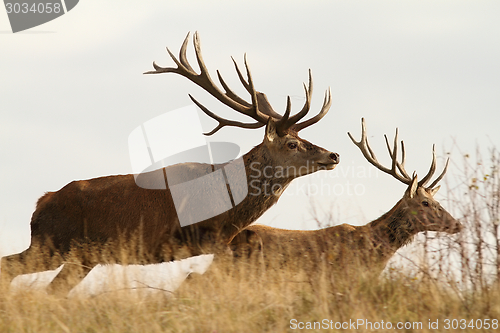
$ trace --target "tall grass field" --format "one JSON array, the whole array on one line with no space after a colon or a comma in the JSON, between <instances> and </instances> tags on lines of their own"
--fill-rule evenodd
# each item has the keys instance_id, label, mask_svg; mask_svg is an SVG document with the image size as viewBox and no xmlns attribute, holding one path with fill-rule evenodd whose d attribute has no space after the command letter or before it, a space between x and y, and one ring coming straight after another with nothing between
<instances>
[{"instance_id":1,"label":"tall grass field","mask_svg":"<svg viewBox=\"0 0 500 333\"><path fill-rule=\"evenodd\" d=\"M236 261L229 256L216 259L205 275L193 274L175 292L149 287L132 287L90 295L76 294L69 297L50 296L42 290L23 288L3 289L0 294L0 332L51 332L208 332L409 332L500 332L500 246L498 231L500 223L500 153L492 148L484 160L479 153L474 158L462 153L463 160L454 165L460 172L449 176L449 182L458 185L449 186L442 203L466 228L458 235L444 236L433 233L420 234L410 246L415 255L399 264L391 263L379 277L364 269L348 269L325 264L311 271L306 263L294 262L289 265L282 262L265 265L254 259ZM342 221L328 221L334 224Z\"/></svg>"}]
</instances>

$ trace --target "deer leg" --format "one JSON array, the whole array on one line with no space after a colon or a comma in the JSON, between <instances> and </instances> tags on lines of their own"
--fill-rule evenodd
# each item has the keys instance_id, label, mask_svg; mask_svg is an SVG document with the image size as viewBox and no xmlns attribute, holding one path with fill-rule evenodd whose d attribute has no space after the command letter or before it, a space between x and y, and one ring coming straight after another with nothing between
<instances>
[{"instance_id":1,"label":"deer leg","mask_svg":"<svg viewBox=\"0 0 500 333\"><path fill-rule=\"evenodd\" d=\"M244 259L253 259L261 262L263 255L263 242L260 236L255 232L251 230L246 229L237 234L230 243L229 246L233 253L234 258L237 259L243 258Z\"/></svg>"},{"instance_id":2,"label":"deer leg","mask_svg":"<svg viewBox=\"0 0 500 333\"><path fill-rule=\"evenodd\" d=\"M62 270L58 274L52 281L47 288L47 292L52 295L65 296L79 283L87 276L94 266L86 265L76 262L67 263L64 264Z\"/></svg>"},{"instance_id":3,"label":"deer leg","mask_svg":"<svg viewBox=\"0 0 500 333\"><path fill-rule=\"evenodd\" d=\"M254 231L247 229L237 234L228 245L232 252L232 259L235 277L239 276L240 277L259 276L265 272L265 267L263 251L263 242L261 236Z\"/></svg>"},{"instance_id":4,"label":"deer leg","mask_svg":"<svg viewBox=\"0 0 500 333\"><path fill-rule=\"evenodd\" d=\"M35 245L28 248L28 249L18 254L7 256L2 258L0 267L1 271L0 277L1 281L1 286L5 288L8 287L14 278L20 275L35 273L51 270L54 270L60 266L63 262L61 256L57 254L50 254L49 250L46 251L40 247Z\"/></svg>"}]
</instances>

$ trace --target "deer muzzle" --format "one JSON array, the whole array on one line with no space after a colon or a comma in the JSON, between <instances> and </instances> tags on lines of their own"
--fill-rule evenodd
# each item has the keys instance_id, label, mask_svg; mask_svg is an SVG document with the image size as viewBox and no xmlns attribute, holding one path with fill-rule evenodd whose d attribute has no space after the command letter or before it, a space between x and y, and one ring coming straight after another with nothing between
<instances>
[{"instance_id":1,"label":"deer muzzle","mask_svg":"<svg viewBox=\"0 0 500 333\"><path fill-rule=\"evenodd\" d=\"M339 165L340 159L340 157L338 153L333 153L333 152L328 155L328 156L324 161L316 163L321 167L326 169L327 170L331 170L335 168L338 163Z\"/></svg>"}]
</instances>

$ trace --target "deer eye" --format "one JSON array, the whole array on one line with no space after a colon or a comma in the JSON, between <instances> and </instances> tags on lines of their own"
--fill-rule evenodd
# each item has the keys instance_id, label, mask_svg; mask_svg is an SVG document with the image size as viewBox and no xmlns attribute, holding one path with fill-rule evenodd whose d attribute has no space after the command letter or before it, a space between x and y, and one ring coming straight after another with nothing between
<instances>
[{"instance_id":1,"label":"deer eye","mask_svg":"<svg viewBox=\"0 0 500 333\"><path fill-rule=\"evenodd\" d=\"M430 204L426 201L423 201L422 204L423 206L428 207L429 205Z\"/></svg>"},{"instance_id":2,"label":"deer eye","mask_svg":"<svg viewBox=\"0 0 500 333\"><path fill-rule=\"evenodd\" d=\"M291 143L288 143L288 148L291 149L295 149L297 148L297 144L293 142L289 142Z\"/></svg>"}]
</instances>

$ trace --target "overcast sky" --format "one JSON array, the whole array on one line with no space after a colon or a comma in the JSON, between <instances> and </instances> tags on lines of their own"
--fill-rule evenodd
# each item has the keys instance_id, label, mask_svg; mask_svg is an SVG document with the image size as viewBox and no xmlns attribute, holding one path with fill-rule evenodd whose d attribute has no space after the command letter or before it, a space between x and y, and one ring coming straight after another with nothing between
<instances>
[{"instance_id":1,"label":"overcast sky","mask_svg":"<svg viewBox=\"0 0 500 333\"><path fill-rule=\"evenodd\" d=\"M293 111L298 112L304 103L302 82L307 82L307 69L313 70L314 86L311 114L320 110L325 90L331 87L333 100L330 112L317 124L301 132L301 137L341 155L341 163L335 171L321 172L294 181L274 208L268 211L258 222L289 229L317 229L313 213L326 223L330 214L334 223L364 224L387 212L401 197L407 187L390 176L375 171L347 137L348 130L359 139L361 116L366 119L371 143L383 162L388 163L382 134L392 135L397 126L407 148L407 169L424 175L429 167L433 142L440 157L455 141L464 152L474 152L476 144L486 147L500 143L500 3L496 1L169 1L98 1L84 0L64 16L28 31L12 34L6 12L0 8L0 255L20 252L30 244L29 224L37 199L47 191L57 191L71 181L132 172L128 150L128 136L137 126L163 113L191 104L188 93L228 117L245 120L218 106L209 95L184 78L169 74L150 76L141 74L151 69L153 60L162 66L174 66L164 47L177 53L188 31L200 33L205 61L213 77L217 68L235 90L245 96L234 72L231 55L241 64L246 52L256 88L266 94L277 111L284 112L287 94L292 96ZM265 130L225 129L209 139L234 142L245 152L262 141ZM460 156L452 153L452 162L460 163ZM194 59L191 43L187 53ZM440 158L437 167L442 167L444 159Z\"/></svg>"}]
</instances>

